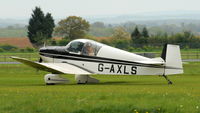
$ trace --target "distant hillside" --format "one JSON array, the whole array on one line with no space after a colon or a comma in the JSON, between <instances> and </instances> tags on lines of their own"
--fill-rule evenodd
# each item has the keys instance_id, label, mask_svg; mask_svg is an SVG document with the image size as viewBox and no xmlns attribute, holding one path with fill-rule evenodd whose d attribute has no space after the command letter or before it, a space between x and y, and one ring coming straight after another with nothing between
<instances>
[{"instance_id":1,"label":"distant hillside","mask_svg":"<svg viewBox=\"0 0 200 113\"><path fill-rule=\"evenodd\" d=\"M28 38L24 37L23 39L23 37L15 38L9 37L11 38L0 38L0 45L10 45L15 46L20 48L24 48L28 47L32 48L33 47Z\"/></svg>"},{"instance_id":2,"label":"distant hillside","mask_svg":"<svg viewBox=\"0 0 200 113\"><path fill-rule=\"evenodd\" d=\"M144 24L147 24L151 26L154 25L169 24L180 23L184 22L185 23L195 23L198 21L199 24L200 22L200 11L164 11L160 12L152 12L140 13L121 15L100 15L82 16L91 23L97 22L98 21L103 22L107 24L118 24L128 22L132 22ZM0 28L10 26L17 25L22 27L28 25L28 18L20 19L1 19L0 17ZM60 18L54 17L56 23L62 19L63 18Z\"/></svg>"},{"instance_id":3,"label":"distant hillside","mask_svg":"<svg viewBox=\"0 0 200 113\"><path fill-rule=\"evenodd\" d=\"M6 27L15 25L19 27L23 27L28 24L28 19L1 19L0 17L0 28L5 28Z\"/></svg>"},{"instance_id":4,"label":"distant hillside","mask_svg":"<svg viewBox=\"0 0 200 113\"><path fill-rule=\"evenodd\" d=\"M132 22L145 24L148 23L148 25L157 25L166 24L165 22L166 20L168 24L174 24L174 22L178 22L178 23L182 22L186 23L190 22L188 23L198 20L200 20L200 11L165 11L161 12L154 12L138 13L134 14L118 15L112 15L98 16L84 17L92 23L98 21L105 22L103 23L110 24L118 24L128 22Z\"/></svg>"},{"instance_id":5,"label":"distant hillside","mask_svg":"<svg viewBox=\"0 0 200 113\"><path fill-rule=\"evenodd\" d=\"M24 27L17 27L9 26L5 28L0 28L0 37L5 37L3 38L8 37L26 37L27 35L27 29Z\"/></svg>"}]
</instances>

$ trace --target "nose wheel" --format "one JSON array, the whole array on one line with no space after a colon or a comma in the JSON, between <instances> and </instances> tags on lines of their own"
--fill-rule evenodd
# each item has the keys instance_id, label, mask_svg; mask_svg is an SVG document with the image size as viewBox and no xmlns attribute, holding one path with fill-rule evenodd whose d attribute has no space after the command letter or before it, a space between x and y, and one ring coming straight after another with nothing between
<instances>
[{"instance_id":1,"label":"nose wheel","mask_svg":"<svg viewBox=\"0 0 200 113\"><path fill-rule=\"evenodd\" d=\"M162 76L167 80L169 85L173 84L171 80L165 75Z\"/></svg>"}]
</instances>

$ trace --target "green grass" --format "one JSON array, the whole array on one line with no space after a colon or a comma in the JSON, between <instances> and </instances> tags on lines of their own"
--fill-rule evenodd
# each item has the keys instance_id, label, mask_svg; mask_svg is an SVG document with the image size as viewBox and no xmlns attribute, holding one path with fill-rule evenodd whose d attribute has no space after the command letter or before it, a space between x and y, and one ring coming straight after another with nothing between
<instances>
[{"instance_id":1,"label":"green grass","mask_svg":"<svg viewBox=\"0 0 200 113\"><path fill-rule=\"evenodd\" d=\"M62 75L67 78L70 79L71 83L64 85L60 85L46 86L44 82L43 78L46 73L41 71L38 72L34 69L25 66L21 64L17 65L0 65L0 113L137 113L135 112L144 113L190 113L199 113L200 111L200 63L190 63L184 65L185 71L184 75L177 75L168 77L175 83L172 85L167 85L167 83L163 77L153 76L121 76L99 75L94 75L94 77L99 79L102 81L98 84L82 85L77 85L74 80L74 75Z\"/></svg>"},{"instance_id":2,"label":"green grass","mask_svg":"<svg viewBox=\"0 0 200 113\"><path fill-rule=\"evenodd\" d=\"M35 53L0 53L0 62L17 62L9 57L11 56L16 56L28 59L34 61L38 61L39 57L39 56L38 52L33 52Z\"/></svg>"},{"instance_id":3,"label":"green grass","mask_svg":"<svg viewBox=\"0 0 200 113\"><path fill-rule=\"evenodd\" d=\"M2 52L4 53L0 53L0 55L10 55L8 56L13 55L23 55L21 56L26 55L38 55L39 52Z\"/></svg>"}]
</instances>

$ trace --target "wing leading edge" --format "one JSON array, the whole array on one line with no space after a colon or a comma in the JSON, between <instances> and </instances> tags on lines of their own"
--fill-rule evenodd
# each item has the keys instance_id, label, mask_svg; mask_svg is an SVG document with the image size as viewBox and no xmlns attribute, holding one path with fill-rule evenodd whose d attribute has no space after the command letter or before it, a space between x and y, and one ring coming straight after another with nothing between
<instances>
[{"instance_id":1,"label":"wing leading edge","mask_svg":"<svg viewBox=\"0 0 200 113\"><path fill-rule=\"evenodd\" d=\"M31 67L41 70L51 72L55 74L93 74L87 70L84 69L67 63L39 63L28 60L24 58L21 58L12 56L11 58L15 60Z\"/></svg>"}]
</instances>

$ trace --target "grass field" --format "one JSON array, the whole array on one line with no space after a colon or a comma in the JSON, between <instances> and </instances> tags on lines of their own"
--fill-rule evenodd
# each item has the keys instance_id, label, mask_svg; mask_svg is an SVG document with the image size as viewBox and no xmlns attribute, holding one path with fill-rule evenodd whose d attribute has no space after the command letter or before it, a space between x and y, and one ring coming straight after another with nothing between
<instances>
[{"instance_id":1,"label":"grass field","mask_svg":"<svg viewBox=\"0 0 200 113\"><path fill-rule=\"evenodd\" d=\"M40 71L38 72L31 68L25 66L21 64L10 65L6 64L4 65L0 65L0 113L200 113L200 63L190 63L184 65L185 71L184 75L177 75L168 77L175 83L172 85L167 85L167 83L163 77L153 76L120 76L98 75L93 76L101 80L100 84L80 85L75 84L74 77L73 75L62 75L70 79L71 83L64 85L60 85L46 86L43 79L45 72Z\"/></svg>"}]
</instances>

